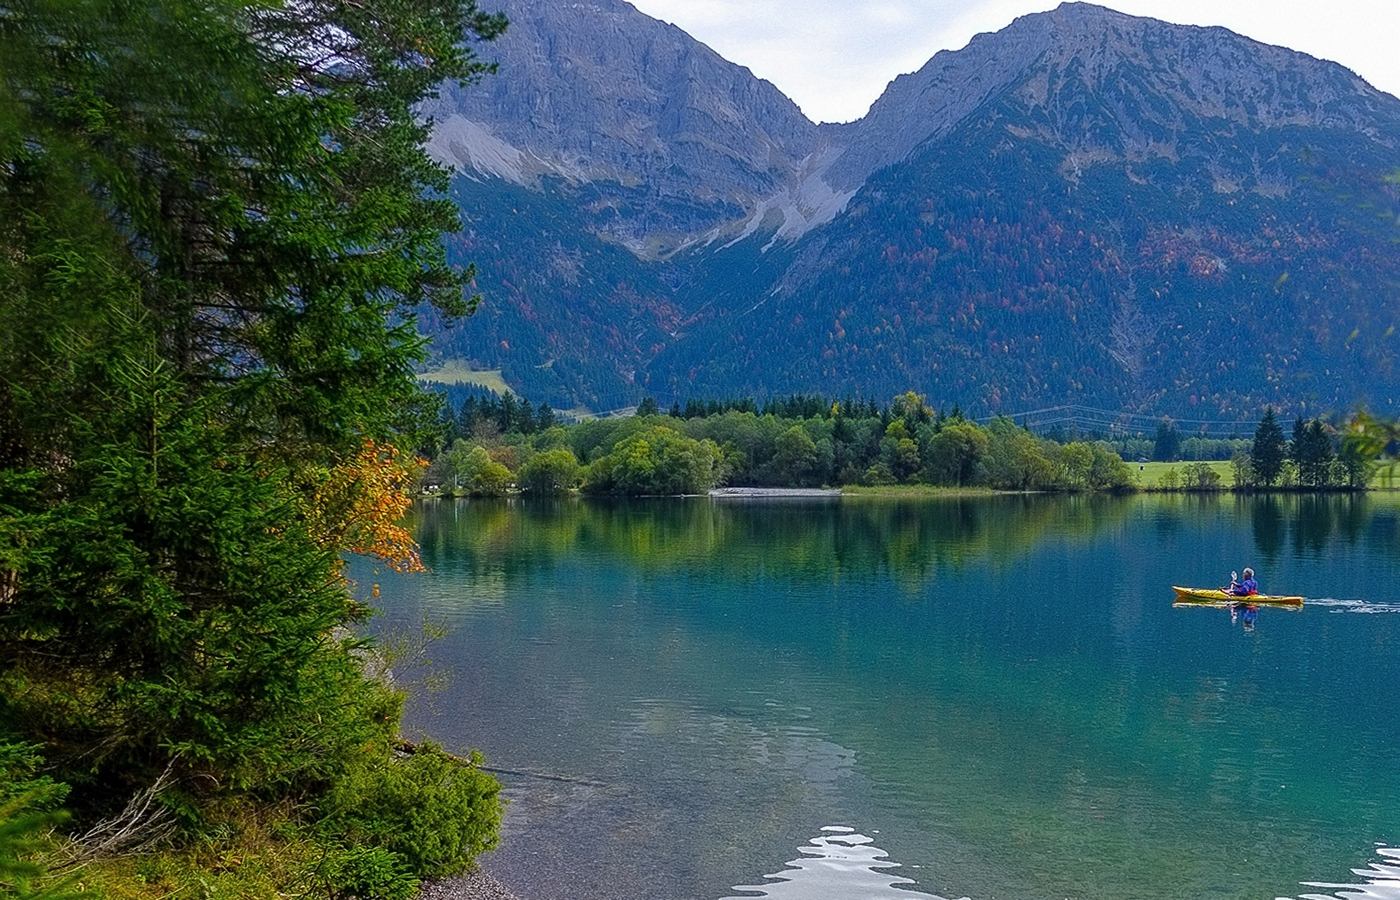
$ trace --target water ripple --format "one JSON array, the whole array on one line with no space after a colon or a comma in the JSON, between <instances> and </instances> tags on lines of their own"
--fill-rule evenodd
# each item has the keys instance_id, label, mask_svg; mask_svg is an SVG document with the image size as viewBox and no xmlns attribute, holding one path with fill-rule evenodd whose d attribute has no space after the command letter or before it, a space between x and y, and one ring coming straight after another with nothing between
<instances>
[{"instance_id":1,"label":"water ripple","mask_svg":"<svg viewBox=\"0 0 1400 900\"><path fill-rule=\"evenodd\" d=\"M857 896L865 900L909 900L913 895L943 900L937 896L896 886L916 884L913 880L878 870L896 868L901 864L887 860L887 853L873 844L873 839L845 826L828 826L821 829L823 834L810 840L809 845L797 848L806 856L787 862L788 869L764 877L777 882L763 885L735 885L732 890L746 892L742 896L722 898L725 900L747 900L754 897L765 897L774 900L846 900Z\"/></svg>"},{"instance_id":2,"label":"water ripple","mask_svg":"<svg viewBox=\"0 0 1400 900\"><path fill-rule=\"evenodd\" d=\"M1330 612L1374 614L1385 613L1400 613L1400 604L1372 602L1355 599L1319 598L1306 600L1306 605L1313 606L1328 607Z\"/></svg>"},{"instance_id":3,"label":"water ripple","mask_svg":"<svg viewBox=\"0 0 1400 900\"><path fill-rule=\"evenodd\" d=\"M1351 870L1355 874L1367 880L1362 884L1335 884L1319 882L1304 882L1304 886L1321 888L1337 892L1330 894L1318 894L1310 893L1301 895L1301 900L1400 900L1400 848L1379 847L1377 851L1386 861L1372 863L1368 868Z\"/></svg>"}]
</instances>

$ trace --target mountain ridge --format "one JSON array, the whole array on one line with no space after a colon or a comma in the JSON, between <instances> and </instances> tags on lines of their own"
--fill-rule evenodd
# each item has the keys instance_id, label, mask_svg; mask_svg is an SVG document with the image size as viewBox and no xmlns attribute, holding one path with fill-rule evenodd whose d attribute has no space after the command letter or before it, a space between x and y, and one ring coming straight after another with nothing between
<instances>
[{"instance_id":1,"label":"mountain ridge","mask_svg":"<svg viewBox=\"0 0 1400 900\"><path fill-rule=\"evenodd\" d=\"M455 190L475 233L456 252L481 266L487 312L434 343L437 351L503 370L514 385L559 407L657 393L891 393L913 387L981 411L1081 400L1174 412L1203 403L1243 416L1249 404L1392 403L1390 335L1368 342L1365 318L1395 320L1400 279L1392 260L1400 206L1390 174L1400 167L1400 102L1339 65L1213 28L1171 25L1078 2L1021 18L896 79L856 123L814 125L771 85L620 0L563 6L536 0L510 0L528 14L514 45L501 45L501 83L445 96L434 109L438 156L459 165ZM1291 312L1276 334L1252 325L1239 333L1271 357L1318 372L1240 365L1235 374L1182 371L1202 355L1175 335L1193 318L1217 342L1237 307L1267 318L1269 296ZM1028 347L1019 367L993 363L992 346ZM967 319L948 311L991 304L1014 312ZM1331 313L1351 320L1344 349L1332 342ZM522 206L549 210L548 220L515 221ZM487 246L476 239L494 230L512 239ZM540 106L533 99L551 91L568 98ZM573 282L543 275L550 269L575 271ZM549 79L582 79L569 94ZM963 375L948 377L949 360L963 360Z\"/></svg>"}]
</instances>

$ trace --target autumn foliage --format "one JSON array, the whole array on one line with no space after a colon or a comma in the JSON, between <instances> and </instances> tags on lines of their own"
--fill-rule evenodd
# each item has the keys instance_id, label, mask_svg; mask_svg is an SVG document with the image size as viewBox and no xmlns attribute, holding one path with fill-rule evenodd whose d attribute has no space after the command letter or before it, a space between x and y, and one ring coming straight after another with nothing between
<instances>
[{"instance_id":1,"label":"autumn foliage","mask_svg":"<svg viewBox=\"0 0 1400 900\"><path fill-rule=\"evenodd\" d=\"M424 462L406 455L396 447L366 439L357 452L331 468L318 470L316 482L305 503L304 514L322 546L379 558L398 572L423 571L416 544L401 522L411 502L409 490Z\"/></svg>"}]
</instances>

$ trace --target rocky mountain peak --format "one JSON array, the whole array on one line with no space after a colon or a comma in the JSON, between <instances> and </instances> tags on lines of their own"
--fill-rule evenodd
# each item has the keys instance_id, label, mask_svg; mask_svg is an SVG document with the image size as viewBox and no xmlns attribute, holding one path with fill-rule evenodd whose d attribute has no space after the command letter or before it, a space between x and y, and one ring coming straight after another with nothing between
<instances>
[{"instance_id":1,"label":"rocky mountain peak","mask_svg":"<svg viewBox=\"0 0 1400 900\"><path fill-rule=\"evenodd\" d=\"M1340 66L1214 28L1171 25L1085 3L1065 3L1053 11L1021 17L1000 32L978 35L962 50L940 52L918 71L895 79L862 120L851 124L815 126L781 91L670 25L644 15L623 0L504 0L511 28L484 53L500 62L500 73L464 90L450 87L426 110L437 122L431 148L438 158L465 173L539 187L543 178L586 193L592 230L648 258L698 244L721 246L760 232L788 242L833 219L871 175L947 135L991 104L1008 104L1022 135L1033 133L1063 149L1076 171L1081 161L1180 154L1177 137L1205 123L1254 130L1293 125L1350 128L1394 116L1395 102Z\"/></svg>"},{"instance_id":2,"label":"rocky mountain peak","mask_svg":"<svg viewBox=\"0 0 1400 900\"><path fill-rule=\"evenodd\" d=\"M1171 131L1182 131L1187 121L1211 121L1254 129L1295 125L1350 128L1395 115L1395 98L1376 90L1344 67L1288 49L1259 43L1219 27L1182 26L1124 14L1090 3L1070 2L1048 12L1023 16L1001 31L976 36L961 50L939 52L920 71L895 78L864 119L847 126L824 126L844 151L824 176L838 189L858 185L872 172L909 156L916 148L950 132L987 103L1009 97L1028 113L1052 120L1064 118L1066 91L1104 99L1118 116L1110 128L1121 129L1129 144L1147 121ZM1072 145L1083 136L1058 135Z\"/></svg>"},{"instance_id":3,"label":"rocky mountain peak","mask_svg":"<svg viewBox=\"0 0 1400 900\"><path fill-rule=\"evenodd\" d=\"M1263 403L1347 404L1366 396L1379 408L1397 408L1400 191L1392 177L1400 144L1400 99L1381 93L1341 66L1214 28L1182 27L1076 2L1020 19L895 80L860 122L816 127L771 85L620 0L506 0L512 30L486 53L501 60L501 73L464 92L448 91L436 106L435 151L465 175L452 186L468 226L449 246L458 259L476 261L486 304L468 328L436 337L437 352L500 372L513 387L558 406L623 407L649 389L669 396L848 391L877 398L911 388L988 413L1070 402L1172 413L1211 406L1219 416L1251 415ZM1238 344L1258 351L1222 357L1221 348Z\"/></svg>"},{"instance_id":4,"label":"rocky mountain peak","mask_svg":"<svg viewBox=\"0 0 1400 900\"><path fill-rule=\"evenodd\" d=\"M431 148L439 158L461 170L527 184L549 175L599 190L598 227L641 250L656 234L689 235L744 216L759 199L788 188L815 144L816 128L778 88L723 58L676 27L644 15L623 0L505 0L510 26L498 43L483 48L483 57L499 61L500 73L466 89L449 88L424 111L438 122Z\"/></svg>"}]
</instances>

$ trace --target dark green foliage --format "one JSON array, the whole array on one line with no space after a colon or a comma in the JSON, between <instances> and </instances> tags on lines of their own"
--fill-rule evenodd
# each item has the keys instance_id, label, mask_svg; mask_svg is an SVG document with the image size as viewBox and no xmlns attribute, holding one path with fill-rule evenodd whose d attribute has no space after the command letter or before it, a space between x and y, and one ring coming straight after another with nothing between
<instances>
[{"instance_id":1,"label":"dark green foliage","mask_svg":"<svg viewBox=\"0 0 1400 900\"><path fill-rule=\"evenodd\" d=\"M439 405L419 392L411 372L423 349L411 311L421 306L441 318L464 314L470 273L447 265L440 235L457 224L444 173L419 148L426 131L412 111L444 79L471 80L484 70L461 39L498 34L503 20L449 0L354 3L326 0L281 5L37 1L0 12L0 547L0 736L42 746L48 771L73 789L67 798L78 826L113 813L167 772L171 783L158 802L178 813L182 839L216 825L231 807L296 809L302 826L318 825L319 802L351 777L403 793L392 752L402 697L366 677L349 628L366 613L341 578L341 555L359 545L324 514L317 490L334 467L354 461L367 441L413 447L434 427ZM482 841L458 841L456 850L408 851L370 833L326 839L344 850L340 894L370 891L375 871L463 868ZM429 803L445 834L495 828L494 792L477 803ZM366 808L383 799L366 787Z\"/></svg>"},{"instance_id":2,"label":"dark green foliage","mask_svg":"<svg viewBox=\"0 0 1400 900\"><path fill-rule=\"evenodd\" d=\"M1188 491L1210 492L1220 490L1221 477L1208 463L1202 462L1188 463L1183 468L1183 488Z\"/></svg>"},{"instance_id":3,"label":"dark green foliage","mask_svg":"<svg viewBox=\"0 0 1400 900\"><path fill-rule=\"evenodd\" d=\"M1368 487L1372 476L1380 466L1376 457L1368 453L1362 443L1344 440L1336 456L1336 465L1333 470L1340 469L1337 474L1347 488L1354 490L1363 490Z\"/></svg>"},{"instance_id":4,"label":"dark green foliage","mask_svg":"<svg viewBox=\"0 0 1400 900\"><path fill-rule=\"evenodd\" d=\"M517 477L518 485L523 492L538 495L556 495L568 493L578 486L582 478L582 468L572 452L566 448L557 448L536 454L521 467Z\"/></svg>"},{"instance_id":5,"label":"dark green foliage","mask_svg":"<svg viewBox=\"0 0 1400 900\"><path fill-rule=\"evenodd\" d=\"M321 860L310 876L331 900L408 900L417 895L421 882L413 873L403 856L378 846L355 846L345 847L333 844L325 849Z\"/></svg>"},{"instance_id":6,"label":"dark green foliage","mask_svg":"<svg viewBox=\"0 0 1400 900\"><path fill-rule=\"evenodd\" d=\"M585 477L584 490L591 493L654 496L704 493L715 487L723 477L722 455L713 441L702 441L686 437L669 428L657 426L648 428L619 441L609 453L591 464Z\"/></svg>"},{"instance_id":7,"label":"dark green foliage","mask_svg":"<svg viewBox=\"0 0 1400 900\"><path fill-rule=\"evenodd\" d=\"M567 479L553 473L578 459L590 460L583 490L594 493L643 494L698 493L714 485L721 474L726 484L783 487L912 483L1022 490L1125 490L1134 487L1130 471L1106 443L1095 441L1056 442L1037 437L1004 417L982 427L955 412L937 416L920 395L905 393L886 408L863 402L830 403L818 397L792 399L789 409L824 411L824 416L789 418L747 410L745 401L690 402L707 413L689 418L640 416L591 420L522 440L521 451L529 455L516 478L522 491L544 493L559 491ZM435 484L451 470L456 450L439 458L430 469ZM485 449L471 451L486 463ZM502 447L502 458L517 451Z\"/></svg>"},{"instance_id":8,"label":"dark green foliage","mask_svg":"<svg viewBox=\"0 0 1400 900\"><path fill-rule=\"evenodd\" d=\"M554 427L558 421L554 412L547 403L540 403L538 407L533 407L528 400L518 400L514 395L508 394L498 397L491 393L468 394L461 403L454 421L453 433L456 437L469 438L484 431L496 434L532 434Z\"/></svg>"},{"instance_id":9,"label":"dark green foliage","mask_svg":"<svg viewBox=\"0 0 1400 900\"><path fill-rule=\"evenodd\" d=\"M350 664L340 672L302 670L326 665L327 632L357 613L328 574L336 565L334 548L320 546L299 520L285 467L231 453L228 439L207 405L181 405L171 374L161 366L117 365L112 384L92 386L107 393L109 415L88 418L61 482L74 501L48 507L43 496L57 487L54 476L6 504L20 515L8 521L44 552L27 555L15 570L22 594L0 634L4 687L14 714L47 744L49 757L79 788L87 803L119 805L134 788L149 784L174 755L193 773L212 770L238 786L285 784L303 778L324 760L299 740L304 706L330 692L318 680L330 676L350 686L359 677ZM36 682L47 686L38 695L23 688Z\"/></svg>"},{"instance_id":10,"label":"dark green foliage","mask_svg":"<svg viewBox=\"0 0 1400 900\"><path fill-rule=\"evenodd\" d=\"M1368 477L1379 469L1387 486L1393 482L1397 470L1400 466L1395 460L1396 454L1400 447L1400 421L1379 419L1362 409L1352 420L1343 441L1341 456L1354 485L1355 474L1361 471ZM1390 456L1390 461L1382 466L1381 457Z\"/></svg>"},{"instance_id":11,"label":"dark green foliage","mask_svg":"<svg viewBox=\"0 0 1400 900\"><path fill-rule=\"evenodd\" d=\"M434 744L424 743L403 753L352 770L335 785L322 802L323 824L363 845L385 849L407 863L407 871L426 879L462 872L479 853L495 846L500 810L498 781L478 769L479 757L468 762L451 757Z\"/></svg>"},{"instance_id":12,"label":"dark green foliage","mask_svg":"<svg viewBox=\"0 0 1400 900\"><path fill-rule=\"evenodd\" d=\"M69 793L69 787L47 775L39 773L42 763L38 745L11 742L0 735L0 803L7 804L22 798L24 808L40 812L55 810Z\"/></svg>"},{"instance_id":13,"label":"dark green foliage","mask_svg":"<svg viewBox=\"0 0 1400 900\"><path fill-rule=\"evenodd\" d=\"M35 861L36 850L45 844L45 834L61 822L61 818L52 813L37 811L28 802L24 795L0 802L0 895L15 900L74 900L84 895L73 889L77 877L55 878L41 862Z\"/></svg>"},{"instance_id":14,"label":"dark green foliage","mask_svg":"<svg viewBox=\"0 0 1400 900\"><path fill-rule=\"evenodd\" d=\"M774 443L774 453L770 464L775 476L784 483L796 486L809 486L817 473L819 456L817 446L806 429L795 424L778 435Z\"/></svg>"},{"instance_id":15,"label":"dark green foliage","mask_svg":"<svg viewBox=\"0 0 1400 900\"><path fill-rule=\"evenodd\" d=\"M951 423L936 431L927 442L925 471L930 483L946 484L960 486L975 484L980 478L988 447L988 439L985 431L970 423L961 421Z\"/></svg>"},{"instance_id":16,"label":"dark green foliage","mask_svg":"<svg viewBox=\"0 0 1400 900\"><path fill-rule=\"evenodd\" d=\"M1315 488L1324 488L1336 484L1333 463L1336 456L1331 429L1315 418L1300 430L1295 429L1295 441L1294 458L1298 465L1300 485Z\"/></svg>"},{"instance_id":17,"label":"dark green foliage","mask_svg":"<svg viewBox=\"0 0 1400 900\"><path fill-rule=\"evenodd\" d=\"M435 485L441 490L468 496L501 496L506 493L511 479L511 473L505 466L493 460L487 450L479 445L473 445L464 440L457 440L449 450L438 458L425 474L425 483Z\"/></svg>"},{"instance_id":18,"label":"dark green foliage","mask_svg":"<svg viewBox=\"0 0 1400 900\"><path fill-rule=\"evenodd\" d=\"M1181 444L1181 436L1179 431L1170 420L1164 419L1159 424L1156 431L1153 450L1153 459L1162 462L1172 461L1178 458Z\"/></svg>"},{"instance_id":19,"label":"dark green foliage","mask_svg":"<svg viewBox=\"0 0 1400 900\"><path fill-rule=\"evenodd\" d=\"M1300 467L1307 449L1307 425L1300 414L1295 421L1292 432L1292 436L1288 446L1288 456L1294 463Z\"/></svg>"},{"instance_id":20,"label":"dark green foliage","mask_svg":"<svg viewBox=\"0 0 1400 900\"><path fill-rule=\"evenodd\" d=\"M67 786L53 781L50 777L36 774L41 762L36 746L7 742L0 738L0 895L18 900L72 900L80 895L70 889L77 878L54 878L37 858L41 849L46 845L45 833L62 823L64 816L54 810L67 794Z\"/></svg>"},{"instance_id":21,"label":"dark green foliage","mask_svg":"<svg viewBox=\"0 0 1400 900\"><path fill-rule=\"evenodd\" d=\"M99 298L124 287L149 312L162 356L197 384L227 384L229 408L251 432L290 431L283 439L350 441L364 428L378 435L415 406L415 387L405 375L420 345L410 318L388 319L427 301L452 316L466 311L462 290L471 273L450 270L440 249L440 232L456 228L452 203L424 190L445 188L445 175L416 148L425 133L411 107L445 78L473 78L481 69L460 39L464 32L493 35L504 23L457 3L420 0L388 10L328 0L249 14L245 6L225 2L170 10L127 8L118 2L29 4L0 23L0 56L8 61L0 97L9 112L0 135L0 157L7 161L0 201L14 289L11 302L34 304L71 285L53 285L55 273L70 282L73 269L109 282ZM331 34L337 35L337 67L315 64ZM64 324L89 321L70 301L59 306Z\"/></svg>"},{"instance_id":22,"label":"dark green foliage","mask_svg":"<svg viewBox=\"0 0 1400 900\"><path fill-rule=\"evenodd\" d=\"M1284 462L1287 457L1287 448L1282 430L1277 421L1273 408L1267 406L1264 415L1255 433L1250 458L1253 473L1263 487L1270 487L1277 481L1282 472Z\"/></svg>"}]
</instances>

